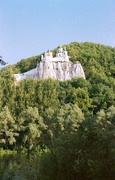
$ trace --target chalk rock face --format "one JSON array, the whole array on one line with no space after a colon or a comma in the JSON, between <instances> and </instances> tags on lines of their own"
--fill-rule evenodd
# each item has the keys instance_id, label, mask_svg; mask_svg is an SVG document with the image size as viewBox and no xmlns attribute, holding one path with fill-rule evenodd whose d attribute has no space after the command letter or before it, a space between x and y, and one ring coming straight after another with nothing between
<instances>
[{"instance_id":1,"label":"chalk rock face","mask_svg":"<svg viewBox=\"0 0 115 180\"><path fill-rule=\"evenodd\" d=\"M62 48L61 45L57 52L55 57L53 57L53 53L48 50L45 54L41 56L41 61L37 66L36 68L21 74L14 74L14 76L17 82L24 79L46 79L50 78L58 80L69 80L75 77L81 77L85 79L85 75L83 69L81 65L78 61L74 64L71 62L70 62L67 50L65 49L67 48Z\"/></svg>"},{"instance_id":2,"label":"chalk rock face","mask_svg":"<svg viewBox=\"0 0 115 180\"><path fill-rule=\"evenodd\" d=\"M78 62L75 63L77 64L72 64L70 61L66 62L67 61L63 62L58 62L48 61L42 62L42 60L39 65L38 63L37 70L36 78L39 79L46 79L51 78L59 80L67 80L71 79L75 77L81 77L85 79L85 76L84 71L80 63Z\"/></svg>"},{"instance_id":3,"label":"chalk rock face","mask_svg":"<svg viewBox=\"0 0 115 180\"><path fill-rule=\"evenodd\" d=\"M20 74L14 74L14 76L17 82L25 79L35 79L37 73L37 69L35 69L37 68L33 69L24 73Z\"/></svg>"}]
</instances>

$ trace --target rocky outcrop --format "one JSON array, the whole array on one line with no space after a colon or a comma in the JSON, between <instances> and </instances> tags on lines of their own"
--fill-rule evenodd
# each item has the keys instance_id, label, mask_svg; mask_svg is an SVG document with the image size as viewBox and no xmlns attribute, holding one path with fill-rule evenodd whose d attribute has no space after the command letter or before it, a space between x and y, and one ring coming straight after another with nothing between
<instances>
[{"instance_id":1,"label":"rocky outcrop","mask_svg":"<svg viewBox=\"0 0 115 180\"><path fill-rule=\"evenodd\" d=\"M80 63L78 62L77 62L74 64L69 61L70 62L61 62L45 61L46 62L41 61L39 65L38 63L37 70L36 78L39 79L46 79L50 78L60 80L69 80L75 77L81 77L85 79L85 76L84 71Z\"/></svg>"},{"instance_id":2,"label":"rocky outcrop","mask_svg":"<svg viewBox=\"0 0 115 180\"><path fill-rule=\"evenodd\" d=\"M74 64L69 61L70 62L65 61L61 62L59 61L57 62L53 61L55 62L48 60L50 61L42 61L39 63L35 69L29 71L22 74L14 74L14 76L17 82L24 79L46 79L50 78L58 80L69 80L75 77L81 77L85 79L85 76L84 71L80 63L78 62L77 62Z\"/></svg>"},{"instance_id":3,"label":"rocky outcrop","mask_svg":"<svg viewBox=\"0 0 115 180\"><path fill-rule=\"evenodd\" d=\"M50 78L58 80L69 80L75 77L81 77L85 79L85 76L84 71L79 61L77 61L74 65L69 59L68 53L65 46L63 49L61 45L56 53L56 55L54 58L52 52L48 50L44 55L41 55L41 61L37 66L35 69L29 71L22 74L16 74L14 75L16 79L17 82L24 79L46 79Z\"/></svg>"},{"instance_id":4,"label":"rocky outcrop","mask_svg":"<svg viewBox=\"0 0 115 180\"><path fill-rule=\"evenodd\" d=\"M14 74L14 76L17 82L24 79L46 79L50 78L58 80L69 80L75 77L81 77L85 79L85 76L84 71L81 65L78 61L74 64L69 60L70 58L65 46L63 49L61 45L56 53L55 57L54 58L52 52L48 50L44 55L41 55L41 61L37 66L35 69L29 71L22 74Z\"/></svg>"}]
</instances>

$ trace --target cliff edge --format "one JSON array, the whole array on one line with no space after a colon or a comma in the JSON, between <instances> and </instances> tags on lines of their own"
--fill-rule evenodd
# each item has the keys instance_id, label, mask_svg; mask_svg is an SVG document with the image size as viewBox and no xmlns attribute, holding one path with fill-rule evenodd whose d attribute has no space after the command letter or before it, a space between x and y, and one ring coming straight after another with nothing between
<instances>
[{"instance_id":1,"label":"cliff edge","mask_svg":"<svg viewBox=\"0 0 115 180\"><path fill-rule=\"evenodd\" d=\"M14 76L16 79L16 81L19 81L25 79L46 79L50 78L58 80L69 80L75 77L81 77L85 79L85 74L83 69L81 65L78 61L74 64L69 60L68 52L67 52L66 48L62 48L61 45L59 49L57 52L55 57L54 58L51 51L50 53L49 49L45 54L41 56L41 61L37 66L36 68L26 72L22 74L14 74Z\"/></svg>"},{"instance_id":2,"label":"cliff edge","mask_svg":"<svg viewBox=\"0 0 115 180\"><path fill-rule=\"evenodd\" d=\"M70 62L57 62L48 61L44 62L40 62L40 65L39 63L37 67L37 71L36 78L39 79L46 79L51 78L59 80L69 80L75 77L81 77L85 79L85 76L84 71L80 63L78 62L75 63L77 64L73 64Z\"/></svg>"}]
</instances>

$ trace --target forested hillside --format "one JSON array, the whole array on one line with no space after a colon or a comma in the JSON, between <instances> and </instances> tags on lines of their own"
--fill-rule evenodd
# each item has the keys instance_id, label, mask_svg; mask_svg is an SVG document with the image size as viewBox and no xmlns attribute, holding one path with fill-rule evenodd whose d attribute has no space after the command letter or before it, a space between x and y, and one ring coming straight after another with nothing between
<instances>
[{"instance_id":1,"label":"forested hillside","mask_svg":"<svg viewBox=\"0 0 115 180\"><path fill-rule=\"evenodd\" d=\"M103 108L105 109L109 107L114 104L115 94L114 96L115 81L114 76L115 78L115 48L98 44L91 43L85 42L87 43L80 43L74 42L67 45L63 45L66 46L69 53L70 59L73 62L80 61L84 69L86 76L86 81L82 79L78 79L70 81L62 82L51 81L56 83L60 86L61 84L61 88L65 86L66 91L70 89L70 85L73 92L76 89L80 88L79 93L83 90L83 92L87 94L90 99L92 105L91 110L91 112L95 112L94 113ZM2 77L6 79L6 76L9 82L8 76L10 79L9 73L14 74L12 73L17 73L21 72L22 73L32 69L36 67L36 66L40 61L40 55L38 56L32 57L27 59L23 59L15 65L7 66L4 71L0 72ZM74 95L70 94L70 101L67 97L68 101L64 102L65 103L73 102L73 96ZM53 50L54 55L55 55L57 48ZM41 81L39 82L45 82L43 81L45 80ZM58 90L59 92L59 88L57 86ZM24 82L21 84L25 84ZM65 93L68 94L69 97L69 93ZM63 98L64 100L64 96L63 94ZM75 94L75 98L77 97ZM27 83L31 83L31 80L30 82Z\"/></svg>"},{"instance_id":2,"label":"forested hillside","mask_svg":"<svg viewBox=\"0 0 115 180\"><path fill-rule=\"evenodd\" d=\"M40 168L36 167L35 172L39 170L40 174L37 178L44 180L47 179L51 180L55 179L68 180L110 180L114 179L115 175L115 106L115 48L93 43L81 43L73 42L66 46L72 62L80 61L84 69L86 76L86 80L80 78L76 78L66 81L59 81L51 79L45 80L27 80L21 81L16 87L13 73L24 72L36 67L40 60L40 56L37 56L22 60L15 65L9 66L0 71L0 148L21 151L25 150L28 153L40 153L38 160L40 164ZM55 54L56 50L54 48L53 53Z\"/></svg>"}]
</instances>

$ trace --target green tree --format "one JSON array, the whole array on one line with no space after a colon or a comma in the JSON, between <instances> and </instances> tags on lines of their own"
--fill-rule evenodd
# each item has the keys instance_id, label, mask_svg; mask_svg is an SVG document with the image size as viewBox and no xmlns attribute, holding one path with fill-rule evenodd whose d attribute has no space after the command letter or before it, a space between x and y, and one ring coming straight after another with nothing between
<instances>
[{"instance_id":1,"label":"green tree","mask_svg":"<svg viewBox=\"0 0 115 180\"><path fill-rule=\"evenodd\" d=\"M18 119L18 125L19 139L18 146L19 144L21 149L21 145L24 149L24 147L28 149L28 151L33 149L38 145L42 144L41 140L42 138L42 133L45 128L46 128L42 118L39 114L38 109L36 107L32 108L33 107L28 107L28 108L21 112Z\"/></svg>"},{"instance_id":2,"label":"green tree","mask_svg":"<svg viewBox=\"0 0 115 180\"><path fill-rule=\"evenodd\" d=\"M14 145L15 147L16 142L16 138L18 135L17 131L15 130L17 130L17 126L15 120L12 116L7 106L5 106L0 113L0 141L1 147L8 148L13 148Z\"/></svg>"}]
</instances>

